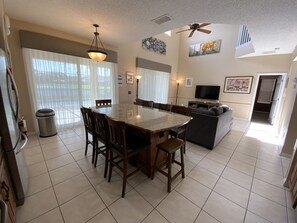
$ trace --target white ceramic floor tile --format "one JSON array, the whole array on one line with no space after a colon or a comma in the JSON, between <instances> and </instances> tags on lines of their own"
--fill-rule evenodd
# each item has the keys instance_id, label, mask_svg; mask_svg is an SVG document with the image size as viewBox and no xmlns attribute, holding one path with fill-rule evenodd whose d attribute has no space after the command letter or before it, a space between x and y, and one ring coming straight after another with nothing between
<instances>
[{"instance_id":1,"label":"white ceramic floor tile","mask_svg":"<svg viewBox=\"0 0 297 223\"><path fill-rule=\"evenodd\" d=\"M136 187L137 186L147 179L148 179L148 176L142 172L140 170L139 172L132 176L128 178L128 182L132 187Z\"/></svg>"},{"instance_id":2,"label":"white ceramic floor tile","mask_svg":"<svg viewBox=\"0 0 297 223\"><path fill-rule=\"evenodd\" d=\"M255 215L255 214L248 211L247 211L245 219L245 221L243 222L248 223L269 223L269 221L266 221L268 220L262 218L259 216Z\"/></svg>"},{"instance_id":3,"label":"white ceramic floor tile","mask_svg":"<svg viewBox=\"0 0 297 223\"><path fill-rule=\"evenodd\" d=\"M140 194L154 207L155 207L168 195L167 190L167 184L163 183L162 181L155 177L154 180L148 179L146 180L135 188L136 191Z\"/></svg>"},{"instance_id":4,"label":"white ceramic floor tile","mask_svg":"<svg viewBox=\"0 0 297 223\"><path fill-rule=\"evenodd\" d=\"M233 223L243 222L245 213L245 209L227 199L220 195L214 192L212 192L204 207L203 206L203 210L220 221L220 222L224 222Z\"/></svg>"},{"instance_id":5,"label":"white ceramic floor tile","mask_svg":"<svg viewBox=\"0 0 297 223\"><path fill-rule=\"evenodd\" d=\"M26 165L30 165L42 162L44 161L44 158L42 153L38 154L28 156L24 156Z\"/></svg>"},{"instance_id":6,"label":"white ceramic floor tile","mask_svg":"<svg viewBox=\"0 0 297 223\"><path fill-rule=\"evenodd\" d=\"M95 167L97 168L92 168L85 172L84 173L87 177L92 185L95 186L108 179L108 172L106 178L104 178L104 171L105 167L104 165L100 165L100 166Z\"/></svg>"},{"instance_id":7,"label":"white ceramic floor tile","mask_svg":"<svg viewBox=\"0 0 297 223\"><path fill-rule=\"evenodd\" d=\"M214 174L211 172L201 167L197 166L189 173L189 176L196 180L202 184L212 189L216 183L219 177L218 175Z\"/></svg>"},{"instance_id":8,"label":"white ceramic floor tile","mask_svg":"<svg viewBox=\"0 0 297 223\"><path fill-rule=\"evenodd\" d=\"M49 171L53 170L62 166L64 166L70 163L74 162L74 160L70 154L67 154L60 156L56 158L52 159L46 161L47 166Z\"/></svg>"},{"instance_id":9,"label":"white ceramic floor tile","mask_svg":"<svg viewBox=\"0 0 297 223\"><path fill-rule=\"evenodd\" d=\"M65 154L68 154L69 152L67 148L65 147L60 147L62 148L57 148L49 149L43 152L43 153L45 160L47 160L55 158Z\"/></svg>"},{"instance_id":10,"label":"white ceramic floor tile","mask_svg":"<svg viewBox=\"0 0 297 223\"><path fill-rule=\"evenodd\" d=\"M85 149L83 148L84 149L80 149L73 152L71 152L71 154L76 161L80 160L84 158L85 158ZM90 151L87 155L87 156L91 156L92 155Z\"/></svg>"},{"instance_id":11,"label":"white ceramic floor tile","mask_svg":"<svg viewBox=\"0 0 297 223\"><path fill-rule=\"evenodd\" d=\"M255 166L256 164L257 159L254 157L238 152L235 152L232 157L232 158L245 163L250 165Z\"/></svg>"},{"instance_id":12,"label":"white ceramic floor tile","mask_svg":"<svg viewBox=\"0 0 297 223\"><path fill-rule=\"evenodd\" d=\"M154 210L145 218L145 220L141 223L168 223L168 222L158 211Z\"/></svg>"},{"instance_id":13,"label":"white ceramic floor tile","mask_svg":"<svg viewBox=\"0 0 297 223\"><path fill-rule=\"evenodd\" d=\"M75 143L80 143L85 141L83 140L79 137L74 137L76 138L66 138L62 139L63 143L66 145L71 145ZM89 137L90 140L92 140L92 137Z\"/></svg>"},{"instance_id":14,"label":"white ceramic floor tile","mask_svg":"<svg viewBox=\"0 0 297 223\"><path fill-rule=\"evenodd\" d=\"M223 155L220 154L213 151L211 151L211 152L207 154L206 158L210 159L219 163L223 165L226 165L230 158L230 157Z\"/></svg>"},{"instance_id":15,"label":"white ceramic floor tile","mask_svg":"<svg viewBox=\"0 0 297 223\"><path fill-rule=\"evenodd\" d=\"M215 174L220 175L223 171L225 167L225 166L215 161L205 158L203 160L199 162L198 166L202 167L206 169Z\"/></svg>"},{"instance_id":16,"label":"white ceramic floor tile","mask_svg":"<svg viewBox=\"0 0 297 223\"><path fill-rule=\"evenodd\" d=\"M268 171L262 169L256 168L255 173L255 178L266 182L279 187L282 188L283 188L283 177L277 174L272 173Z\"/></svg>"},{"instance_id":17,"label":"white ceramic floor tile","mask_svg":"<svg viewBox=\"0 0 297 223\"><path fill-rule=\"evenodd\" d=\"M48 188L52 186L48 173L45 173L41 175L35 177L29 178L28 185L28 190L26 194L26 196L29 196L36 193Z\"/></svg>"},{"instance_id":18,"label":"white ceramic floor tile","mask_svg":"<svg viewBox=\"0 0 297 223\"><path fill-rule=\"evenodd\" d=\"M244 163L235 159L231 158L231 160L229 162L227 166L234 169L244 173L248 175L252 176L254 175L254 171L255 167L251 165Z\"/></svg>"},{"instance_id":19,"label":"white ceramic floor tile","mask_svg":"<svg viewBox=\"0 0 297 223\"><path fill-rule=\"evenodd\" d=\"M42 138L44 137L42 137L38 138L41 145L49 144L50 143L55 142L59 142L61 141L59 137L56 135L55 136L47 137Z\"/></svg>"},{"instance_id":20,"label":"white ceramic floor tile","mask_svg":"<svg viewBox=\"0 0 297 223\"><path fill-rule=\"evenodd\" d=\"M199 215L195 222L196 223L219 223L219 221L218 221L214 218L212 217L208 214L202 210Z\"/></svg>"},{"instance_id":21,"label":"white ceramic floor tile","mask_svg":"<svg viewBox=\"0 0 297 223\"><path fill-rule=\"evenodd\" d=\"M281 205L278 204L265 198L253 193L251 193L251 194L248 206L248 210L260 216L265 219L266 219L274 223L287 222L287 217L286 208Z\"/></svg>"},{"instance_id":22,"label":"white ceramic floor tile","mask_svg":"<svg viewBox=\"0 0 297 223\"><path fill-rule=\"evenodd\" d=\"M224 147L217 145L219 146L217 146L212 150L215 152L225 156L231 157L234 151L235 150L229 149L228 149Z\"/></svg>"},{"instance_id":23,"label":"white ceramic floor tile","mask_svg":"<svg viewBox=\"0 0 297 223\"><path fill-rule=\"evenodd\" d=\"M88 221L104 209L105 209L105 205L104 204L93 188L92 188L76 197L70 201L60 206L63 217L65 221L65 223L79 223Z\"/></svg>"},{"instance_id":24,"label":"white ceramic floor tile","mask_svg":"<svg viewBox=\"0 0 297 223\"><path fill-rule=\"evenodd\" d=\"M85 149L85 147L86 143L82 141L82 142L75 143L66 145L67 149L71 152L82 149L86 150ZM88 154L92 154L92 147L93 146L89 145L88 150Z\"/></svg>"},{"instance_id":25,"label":"white ceramic floor tile","mask_svg":"<svg viewBox=\"0 0 297 223\"><path fill-rule=\"evenodd\" d=\"M250 191L245 189L244 188L233 183L223 178L220 178L215 187L214 190L215 191L219 194L239 205L244 208L246 208L247 207Z\"/></svg>"},{"instance_id":26,"label":"white ceramic floor tile","mask_svg":"<svg viewBox=\"0 0 297 223\"><path fill-rule=\"evenodd\" d=\"M91 187L91 185L83 173L79 175L74 177L61 183L54 186L54 188L57 198L58 202L60 205L72 199L82 193L90 189Z\"/></svg>"},{"instance_id":27,"label":"white ceramic floor tile","mask_svg":"<svg viewBox=\"0 0 297 223\"><path fill-rule=\"evenodd\" d=\"M87 157L86 157L78 161L77 162L77 163L83 172L87 171L95 167L94 166L92 163L92 158L93 157L89 156ZM105 160L101 159L102 158L98 156L98 160L97 164L99 165L104 163L104 161Z\"/></svg>"},{"instance_id":28,"label":"white ceramic floor tile","mask_svg":"<svg viewBox=\"0 0 297 223\"><path fill-rule=\"evenodd\" d=\"M98 214L86 223L116 223L115 219L113 217L108 210L109 209L104 209L103 211Z\"/></svg>"},{"instance_id":29,"label":"white ceramic floor tile","mask_svg":"<svg viewBox=\"0 0 297 223\"><path fill-rule=\"evenodd\" d=\"M184 222L182 223L194 222L199 213L201 209L188 200L186 198L174 191L173 191L157 206L157 210L167 219L171 222L173 223Z\"/></svg>"},{"instance_id":30,"label":"white ceramic floor tile","mask_svg":"<svg viewBox=\"0 0 297 223\"><path fill-rule=\"evenodd\" d=\"M130 191L131 192L126 193L125 198L121 198L112 204L109 208L110 211L117 221L119 223L141 222L153 209L153 207L146 201L134 190Z\"/></svg>"},{"instance_id":31,"label":"white ceramic floor tile","mask_svg":"<svg viewBox=\"0 0 297 223\"><path fill-rule=\"evenodd\" d=\"M260 160L258 159L256 166L258 168L263 169L267 171L271 172L275 174L281 175L281 176L283 175L282 168L281 164L276 164L262 160Z\"/></svg>"},{"instance_id":32,"label":"white ceramic floor tile","mask_svg":"<svg viewBox=\"0 0 297 223\"><path fill-rule=\"evenodd\" d=\"M100 196L106 205L108 206L115 201L121 197L123 180L121 179L123 178L118 175L114 175L111 179L111 182L104 181L95 187L95 188L97 192ZM126 193L128 193L131 189L132 191L132 188L127 182L126 189Z\"/></svg>"},{"instance_id":33,"label":"white ceramic floor tile","mask_svg":"<svg viewBox=\"0 0 297 223\"><path fill-rule=\"evenodd\" d=\"M64 148L65 146L62 141L58 141L60 140L52 142L45 144L41 144L41 147L43 151L45 151L57 148Z\"/></svg>"},{"instance_id":34,"label":"white ceramic floor tile","mask_svg":"<svg viewBox=\"0 0 297 223\"><path fill-rule=\"evenodd\" d=\"M82 173L81 169L79 167L76 163L71 163L69 164L68 164L59 168L53 170L49 172L53 185L55 185L62 182L66 180Z\"/></svg>"},{"instance_id":35,"label":"white ceramic floor tile","mask_svg":"<svg viewBox=\"0 0 297 223\"><path fill-rule=\"evenodd\" d=\"M249 190L251 189L252 181L253 178L250 176L246 174L231 168L227 167L226 167L222 175L222 177L234 183L240 185L238 186L244 187L244 188Z\"/></svg>"},{"instance_id":36,"label":"white ceramic floor tile","mask_svg":"<svg viewBox=\"0 0 297 223\"><path fill-rule=\"evenodd\" d=\"M280 204L284 206L286 206L285 190L270 184L260 180L256 179L254 179L252 189L253 192L264 197Z\"/></svg>"},{"instance_id":37,"label":"white ceramic floor tile","mask_svg":"<svg viewBox=\"0 0 297 223\"><path fill-rule=\"evenodd\" d=\"M17 207L16 214L16 222L21 223L29 221L53 209L57 207L58 206L54 192L52 188L50 188L45 190L26 198L26 201L24 205Z\"/></svg>"},{"instance_id":38,"label":"white ceramic floor tile","mask_svg":"<svg viewBox=\"0 0 297 223\"><path fill-rule=\"evenodd\" d=\"M241 143L237 146L236 151L239 152L240 152L250 156L256 157L258 156L259 148L255 147L252 145L248 143L246 144Z\"/></svg>"},{"instance_id":39,"label":"white ceramic floor tile","mask_svg":"<svg viewBox=\"0 0 297 223\"><path fill-rule=\"evenodd\" d=\"M205 155L200 154L196 152L194 152L191 150L187 150L185 154L184 153L184 158L185 162L188 161L189 161L196 164L201 160L202 160Z\"/></svg>"},{"instance_id":40,"label":"white ceramic floor tile","mask_svg":"<svg viewBox=\"0 0 297 223\"><path fill-rule=\"evenodd\" d=\"M28 223L64 223L61 213L58 207L53 210L48 212L33 220Z\"/></svg>"},{"instance_id":41,"label":"white ceramic floor tile","mask_svg":"<svg viewBox=\"0 0 297 223\"><path fill-rule=\"evenodd\" d=\"M182 181L181 181L175 189L178 192L184 196L195 204L199 207L202 208L208 197L211 192L212 191L208 188L189 177L187 177Z\"/></svg>"},{"instance_id":42,"label":"white ceramic floor tile","mask_svg":"<svg viewBox=\"0 0 297 223\"><path fill-rule=\"evenodd\" d=\"M35 177L37 176L45 173L48 172L47 169L46 165L44 161L30 165L27 166L28 176L31 177Z\"/></svg>"},{"instance_id":43,"label":"white ceramic floor tile","mask_svg":"<svg viewBox=\"0 0 297 223\"><path fill-rule=\"evenodd\" d=\"M24 156L30 156L40 154L42 154L41 146L38 145L33 147L27 147L27 145L23 151Z\"/></svg>"}]
</instances>

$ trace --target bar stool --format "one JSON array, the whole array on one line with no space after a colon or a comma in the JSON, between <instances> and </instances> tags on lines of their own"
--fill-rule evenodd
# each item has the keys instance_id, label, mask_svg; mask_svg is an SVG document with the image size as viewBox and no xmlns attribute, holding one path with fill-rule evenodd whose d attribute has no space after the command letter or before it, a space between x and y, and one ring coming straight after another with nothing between
<instances>
[{"instance_id":1,"label":"bar stool","mask_svg":"<svg viewBox=\"0 0 297 223\"><path fill-rule=\"evenodd\" d=\"M167 192L171 193L171 184L174 179L181 174L183 179L185 177L184 158L184 154L183 150L185 143L185 141L181 139L177 138L169 138L169 139L162 143L157 145L157 151L154 163L154 170L151 179L155 178L154 177L155 170L159 172L167 177ZM167 159L157 166L157 162L160 152L161 151L162 151L166 153L167 157ZM181 168L173 177L172 174L172 163L174 163L178 164ZM179 149L180 151L180 157L181 161L180 162L176 160L174 155ZM186 131L187 123L180 127L181 128L185 130L183 131ZM165 166L166 165L168 169L168 173L161 169Z\"/></svg>"}]
</instances>

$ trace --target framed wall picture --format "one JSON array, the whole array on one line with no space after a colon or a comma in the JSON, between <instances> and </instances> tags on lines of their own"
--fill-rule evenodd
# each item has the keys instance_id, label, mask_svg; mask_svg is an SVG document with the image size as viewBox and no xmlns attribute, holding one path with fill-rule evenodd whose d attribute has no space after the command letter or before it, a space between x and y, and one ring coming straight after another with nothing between
<instances>
[{"instance_id":1,"label":"framed wall picture","mask_svg":"<svg viewBox=\"0 0 297 223\"><path fill-rule=\"evenodd\" d=\"M185 81L185 87L192 87L193 82L193 78L186 78Z\"/></svg>"},{"instance_id":2,"label":"framed wall picture","mask_svg":"<svg viewBox=\"0 0 297 223\"><path fill-rule=\"evenodd\" d=\"M253 76L227 76L226 78L225 76L224 92L227 93L235 93L246 94L250 94L253 80Z\"/></svg>"},{"instance_id":3,"label":"framed wall picture","mask_svg":"<svg viewBox=\"0 0 297 223\"><path fill-rule=\"evenodd\" d=\"M126 83L129 84L133 84L134 74L133 72L127 72L126 75Z\"/></svg>"}]
</instances>

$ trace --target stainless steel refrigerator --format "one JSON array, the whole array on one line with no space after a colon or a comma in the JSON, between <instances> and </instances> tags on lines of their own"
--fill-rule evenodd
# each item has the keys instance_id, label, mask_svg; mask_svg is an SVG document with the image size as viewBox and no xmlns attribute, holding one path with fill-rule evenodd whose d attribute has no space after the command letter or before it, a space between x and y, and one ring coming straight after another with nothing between
<instances>
[{"instance_id":1,"label":"stainless steel refrigerator","mask_svg":"<svg viewBox=\"0 0 297 223\"><path fill-rule=\"evenodd\" d=\"M12 183L13 188L16 196L16 204L21 206L24 202L25 196L25 192L27 189L27 185L28 181L27 172L25 166L25 162L22 150L26 143L27 139L24 134L25 140L22 140L22 134L19 128L18 121L19 123L19 102L17 88L12 75L10 69L8 65L10 60L9 59L7 44L5 40L5 32L2 22L0 18L1 23L0 28L0 134L2 147L4 151L1 151L4 155L7 165Z\"/></svg>"}]
</instances>

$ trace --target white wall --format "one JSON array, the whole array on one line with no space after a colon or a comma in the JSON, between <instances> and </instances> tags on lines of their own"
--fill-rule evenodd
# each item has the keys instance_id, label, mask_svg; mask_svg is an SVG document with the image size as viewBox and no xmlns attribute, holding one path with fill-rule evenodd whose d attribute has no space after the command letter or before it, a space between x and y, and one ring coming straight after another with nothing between
<instances>
[{"instance_id":1,"label":"white wall","mask_svg":"<svg viewBox=\"0 0 297 223\"><path fill-rule=\"evenodd\" d=\"M181 35L179 55L180 55L178 67L178 78L183 80L187 77L193 77L193 87L185 89L183 81L181 84L178 103L186 105L189 100L195 100L194 96L195 92L195 85L202 84L221 85L220 100L221 103L229 105L233 110L233 114L235 117L247 119L249 118L252 102L256 89L256 79L258 73L277 73L279 72L288 73L290 65L290 55L265 56L248 58L235 59L235 50L238 36L239 26L235 25L220 25L212 24L204 28L210 29L212 33L208 35L200 32L195 32L191 39L187 37L189 33L184 31ZM244 94L224 93L223 91L225 76L254 76L251 94ZM210 41L220 39L222 40L220 53L208 55L192 57L188 57L188 48L191 44Z\"/></svg>"},{"instance_id":2,"label":"white wall","mask_svg":"<svg viewBox=\"0 0 297 223\"><path fill-rule=\"evenodd\" d=\"M123 78L123 85L119 89L119 99L120 103L129 103L135 101L136 95L136 81L134 78L134 85L126 84L126 72L132 72L136 75L136 57L138 57L157 62L169 65L173 68L172 69L170 78L169 97L168 103L175 102L176 78L178 66L178 59L179 39L179 35L175 35L173 31L171 37L165 34L161 34L153 37L160 39L165 42L167 47L167 51L166 55L164 55L149 51L149 50L142 48L142 44L141 41L136 42L119 48L118 53L118 72ZM133 92L129 96L128 91Z\"/></svg>"}]
</instances>

